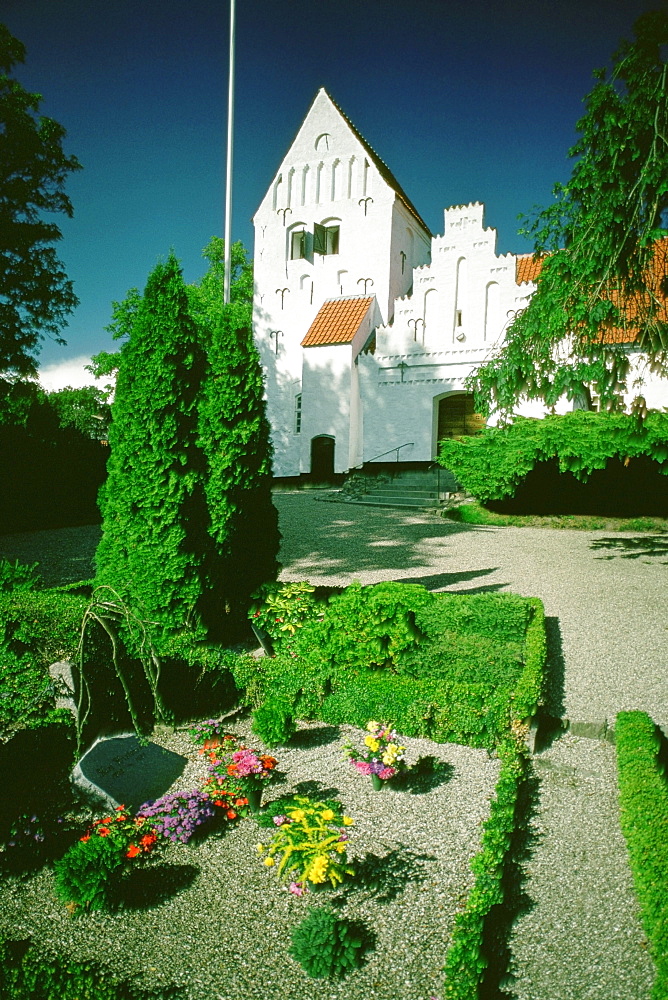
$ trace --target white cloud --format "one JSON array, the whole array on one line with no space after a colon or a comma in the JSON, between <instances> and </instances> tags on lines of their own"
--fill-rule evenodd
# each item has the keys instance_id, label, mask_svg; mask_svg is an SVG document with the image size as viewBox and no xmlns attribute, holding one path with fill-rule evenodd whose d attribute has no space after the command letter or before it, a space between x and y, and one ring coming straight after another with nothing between
<instances>
[{"instance_id":1,"label":"white cloud","mask_svg":"<svg viewBox=\"0 0 668 1000\"><path fill-rule=\"evenodd\" d=\"M91 357L83 355L70 359L41 366L39 370L39 382L46 391L55 391L67 387L78 388L92 385L102 388L111 380L107 378L98 380L89 372L85 370L84 366L91 363Z\"/></svg>"}]
</instances>

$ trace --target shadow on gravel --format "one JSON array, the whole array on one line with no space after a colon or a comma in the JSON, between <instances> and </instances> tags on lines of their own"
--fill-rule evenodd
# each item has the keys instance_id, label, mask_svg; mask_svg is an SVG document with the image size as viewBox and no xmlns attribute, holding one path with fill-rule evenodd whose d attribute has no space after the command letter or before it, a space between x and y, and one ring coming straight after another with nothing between
<instances>
[{"instance_id":1,"label":"shadow on gravel","mask_svg":"<svg viewBox=\"0 0 668 1000\"><path fill-rule=\"evenodd\" d=\"M191 885L199 873L199 868L190 864L183 865L164 864L133 871L116 886L109 900L111 908L128 909L142 909L156 906L174 896Z\"/></svg>"},{"instance_id":2,"label":"shadow on gravel","mask_svg":"<svg viewBox=\"0 0 668 1000\"><path fill-rule=\"evenodd\" d=\"M625 559L635 559L649 557L667 557L662 560L663 564L668 564L668 534L647 534L640 537L606 537L594 539L591 543L591 548L598 551L608 549L611 554L595 556L595 558L609 560L618 556Z\"/></svg>"},{"instance_id":3,"label":"shadow on gravel","mask_svg":"<svg viewBox=\"0 0 668 1000\"><path fill-rule=\"evenodd\" d=\"M435 856L415 852L400 843L397 848L382 857L369 852L359 864L355 864L355 878L354 891L363 890L371 894L377 903L392 902L409 882L418 883L426 881L429 877L429 863L437 860Z\"/></svg>"},{"instance_id":4,"label":"shadow on gravel","mask_svg":"<svg viewBox=\"0 0 668 1000\"><path fill-rule=\"evenodd\" d=\"M332 786L327 786L322 782L315 780L310 780L297 783L294 786L294 793L302 796L306 796L312 799L319 801L335 798L340 794L340 790L336 787Z\"/></svg>"},{"instance_id":5,"label":"shadow on gravel","mask_svg":"<svg viewBox=\"0 0 668 1000\"><path fill-rule=\"evenodd\" d=\"M456 573L445 573L421 576L417 577L413 576L394 577L395 582L419 584L431 591L440 591L464 582L475 580L482 576L496 572L498 567ZM505 584L490 585L489 589L494 590L501 589ZM472 593L468 589L465 593ZM483 586L483 590L488 589Z\"/></svg>"},{"instance_id":6,"label":"shadow on gravel","mask_svg":"<svg viewBox=\"0 0 668 1000\"><path fill-rule=\"evenodd\" d=\"M302 749L308 749L326 745L332 743L340 737L340 727L329 725L319 727L301 730L291 737L289 744L289 748Z\"/></svg>"},{"instance_id":7,"label":"shadow on gravel","mask_svg":"<svg viewBox=\"0 0 668 1000\"><path fill-rule=\"evenodd\" d=\"M399 774L389 780L389 786L392 790L406 792L416 795L425 794L450 780L454 773L454 768L450 763L441 761L433 756L423 756L407 771Z\"/></svg>"},{"instance_id":8,"label":"shadow on gravel","mask_svg":"<svg viewBox=\"0 0 668 1000\"><path fill-rule=\"evenodd\" d=\"M512 956L511 941L512 929L515 922L534 907L534 902L525 889L524 867L531 856L537 837L532 822L539 796L540 782L530 762L528 774L521 788L517 803L515 829L502 880L503 902L492 909L486 922L484 937L483 950L488 962L478 995L478 1000L516 1000L510 968Z\"/></svg>"},{"instance_id":9,"label":"shadow on gravel","mask_svg":"<svg viewBox=\"0 0 668 1000\"><path fill-rule=\"evenodd\" d=\"M545 624L547 647L547 656L545 686L545 702L538 712L538 730L535 748L537 753L549 747L563 732L562 719L565 712L565 664L559 618L546 615Z\"/></svg>"}]
</instances>

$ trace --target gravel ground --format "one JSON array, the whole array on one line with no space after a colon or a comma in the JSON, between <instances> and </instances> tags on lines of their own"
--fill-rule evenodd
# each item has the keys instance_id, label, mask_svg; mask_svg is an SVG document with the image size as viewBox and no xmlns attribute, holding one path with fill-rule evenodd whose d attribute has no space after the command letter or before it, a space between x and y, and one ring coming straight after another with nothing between
<instances>
[{"instance_id":1,"label":"gravel ground","mask_svg":"<svg viewBox=\"0 0 668 1000\"><path fill-rule=\"evenodd\" d=\"M511 988L518 1000L645 1000L650 996L654 973L638 914L624 840L620 829L614 748L605 742L577 738L567 734L533 760L539 780L539 805L534 821L533 853L525 868L526 889L533 903L515 923L512 941L514 981Z\"/></svg>"},{"instance_id":2,"label":"gravel ground","mask_svg":"<svg viewBox=\"0 0 668 1000\"><path fill-rule=\"evenodd\" d=\"M668 642L665 608L668 535L456 525L433 514L318 502L318 493L276 493L282 534L282 579L344 586L356 578L365 584L388 579L422 583L430 589L472 593L508 591L541 598L547 610L552 669L551 712L575 722L613 723L618 710L641 708L666 728L668 724L668 686L665 682ZM533 905L517 922L512 943L516 980L512 988L519 1000L596 1000L605 996L629 1000L646 1000L652 973L638 919L625 846L619 830L614 751L608 743L565 735L535 758L540 787L535 839L524 888ZM0 555L30 562L41 557L48 582L85 577L99 531L96 527L0 537ZM345 990L315 991L295 978L300 988L281 997L357 996ZM417 1000L420 991L393 983L394 1000ZM376 997L383 996L385 967L367 987ZM184 940L198 943L202 929L182 925ZM275 994L249 986L246 997L270 1000ZM177 928L181 894L166 905ZM249 824L220 843L233 845ZM384 791L363 808L390 800ZM249 890L259 906L266 905L259 889ZM418 813L412 810L407 826L410 830ZM290 899L281 904L292 908L300 902ZM215 905L205 913L221 913Z\"/></svg>"},{"instance_id":3,"label":"gravel ground","mask_svg":"<svg viewBox=\"0 0 668 1000\"><path fill-rule=\"evenodd\" d=\"M317 1000L330 997L362 1000L427 1000L442 988L442 968L455 912L471 886L470 859L479 847L480 823L487 816L500 765L484 751L406 738L409 763L433 754L443 766L430 777L396 790L387 784L378 792L342 757L341 746L350 740L361 743L364 733L347 726L334 727L316 723L302 726L294 746L276 752L284 781L268 789L266 799L291 791L341 799L352 818L350 860L359 873L376 869L374 886L369 875L336 892L329 890L297 899L279 884L274 873L260 864L255 844L269 841L271 833L248 818L226 832L189 845L170 845L165 859L190 885L148 909L127 909L117 914L95 913L72 919L53 895L50 870L26 880L8 879L0 889L0 934L31 935L75 957L103 962L146 987L178 982L188 1000ZM377 936L364 967L348 975L341 985L315 982L287 954L290 930L304 917L309 903L321 904L334 898L343 915L366 923ZM192 759L174 789L190 790L204 772L203 762L184 733L166 734L158 741ZM246 721L232 721L230 729L260 748Z\"/></svg>"}]
</instances>

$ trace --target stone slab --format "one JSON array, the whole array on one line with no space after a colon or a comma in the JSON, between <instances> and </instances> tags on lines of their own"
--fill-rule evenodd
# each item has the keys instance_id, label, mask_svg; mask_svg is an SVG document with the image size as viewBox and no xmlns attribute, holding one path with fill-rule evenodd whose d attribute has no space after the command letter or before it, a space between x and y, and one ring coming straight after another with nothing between
<instances>
[{"instance_id":1,"label":"stone slab","mask_svg":"<svg viewBox=\"0 0 668 1000\"><path fill-rule=\"evenodd\" d=\"M152 743L143 746L133 733L99 738L83 756L73 770L72 781L76 789L85 797L111 810L121 804L134 811L148 800L158 798L167 792L183 771L188 760L181 755Z\"/></svg>"}]
</instances>

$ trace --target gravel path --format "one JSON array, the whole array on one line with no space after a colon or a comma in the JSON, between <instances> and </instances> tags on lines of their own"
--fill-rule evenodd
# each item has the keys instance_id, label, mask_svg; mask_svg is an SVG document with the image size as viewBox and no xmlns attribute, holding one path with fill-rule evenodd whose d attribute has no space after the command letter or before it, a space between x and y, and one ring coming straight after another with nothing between
<instances>
[{"instance_id":1,"label":"gravel path","mask_svg":"<svg viewBox=\"0 0 668 1000\"><path fill-rule=\"evenodd\" d=\"M308 579L317 584L345 585L356 579L366 584L388 579L422 583L430 589L472 593L508 591L542 598L547 614L552 668L550 710L576 723L612 724L618 710L638 708L647 711L656 722L668 727L666 591L668 535L465 526L446 521L433 514L318 502L316 493L276 493L283 541L281 554L283 580ZM517 922L512 943L515 981L511 988L519 1000L646 1000L653 975L638 918L624 842L619 831L614 749L604 741L578 739L568 733L534 758L540 786L533 847L524 888L533 905ZM0 555L32 562L43 552L47 580L80 579L93 551L98 527L0 537ZM312 993L296 991L303 998L351 995L334 991ZM398 988L394 1000L417 1000L417 993Z\"/></svg>"}]
</instances>

